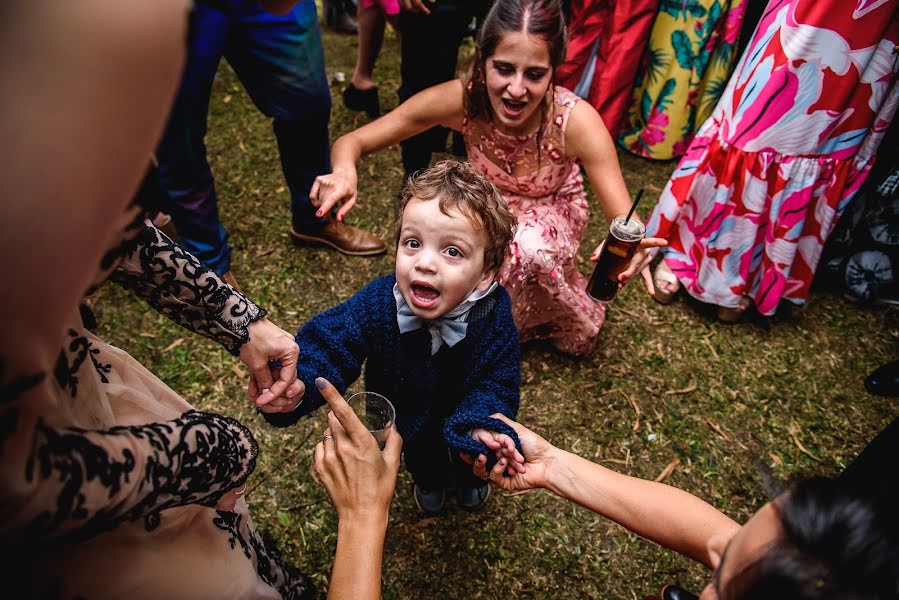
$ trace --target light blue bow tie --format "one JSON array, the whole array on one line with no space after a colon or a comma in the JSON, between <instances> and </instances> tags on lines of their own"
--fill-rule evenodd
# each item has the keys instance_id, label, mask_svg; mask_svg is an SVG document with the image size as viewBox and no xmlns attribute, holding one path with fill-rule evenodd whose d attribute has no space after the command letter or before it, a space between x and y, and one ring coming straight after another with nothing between
<instances>
[{"instance_id":1,"label":"light blue bow tie","mask_svg":"<svg viewBox=\"0 0 899 600\"><path fill-rule=\"evenodd\" d=\"M426 327L429 331L436 331L437 337L432 334L432 344L431 353L435 354L442 343L446 343L451 348L465 338L468 326L468 322L458 321L445 316L434 320L425 320L415 315L407 304L403 303L397 313L397 322L401 333L405 333Z\"/></svg>"},{"instance_id":2,"label":"light blue bow tie","mask_svg":"<svg viewBox=\"0 0 899 600\"><path fill-rule=\"evenodd\" d=\"M440 318L433 320L425 320L415 315L400 293L397 284L392 288L397 308L397 322L401 334L423 328L427 329L431 336L431 355L435 354L444 342L451 348L465 338L467 331L468 324L465 320L467 314L477 301L493 292L499 284L493 282L487 289L473 292L458 306Z\"/></svg>"}]
</instances>

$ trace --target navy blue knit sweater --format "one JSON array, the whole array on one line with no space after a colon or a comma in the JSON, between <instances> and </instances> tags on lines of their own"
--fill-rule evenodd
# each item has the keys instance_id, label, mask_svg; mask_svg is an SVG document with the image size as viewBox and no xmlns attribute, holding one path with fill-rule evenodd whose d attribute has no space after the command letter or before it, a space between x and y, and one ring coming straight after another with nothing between
<instances>
[{"instance_id":1,"label":"navy blue knit sweater","mask_svg":"<svg viewBox=\"0 0 899 600\"><path fill-rule=\"evenodd\" d=\"M316 316L299 330L296 340L300 348L298 375L306 387L305 395L298 408L289 413L262 414L268 422L277 426L288 426L325 403L313 381L318 376L326 378L342 393L358 378L364 361L366 389L386 396L396 407L398 431L408 443L430 419L442 419L445 443L455 450L490 455L485 446L467 434L472 428L483 428L510 435L521 449L513 429L489 415L499 412L514 420L519 406L520 380L520 350L517 329L513 321L509 296L501 286L480 301L469 311L466 337L451 348L444 345L432 356L430 335L425 328L400 335L396 318L397 310L392 290L396 276L388 275L376 279L343 303Z\"/></svg>"}]
</instances>

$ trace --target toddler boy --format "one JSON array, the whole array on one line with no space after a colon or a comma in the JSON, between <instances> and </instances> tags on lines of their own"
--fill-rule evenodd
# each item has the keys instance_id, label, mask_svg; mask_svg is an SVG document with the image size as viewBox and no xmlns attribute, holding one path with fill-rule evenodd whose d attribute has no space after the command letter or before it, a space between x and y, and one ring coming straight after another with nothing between
<instances>
[{"instance_id":1,"label":"toddler boy","mask_svg":"<svg viewBox=\"0 0 899 600\"><path fill-rule=\"evenodd\" d=\"M313 381L321 375L342 392L359 376L364 361L366 389L386 396L396 406L396 425L404 440L405 463L413 478L415 503L428 515L442 511L448 489L456 491L459 506L467 510L480 510L489 495L489 485L471 474L471 467L459 459L459 453L494 456L516 471L524 461L514 431L491 414L501 413L514 420L519 406L520 348L508 293L493 280L507 254L516 223L498 189L466 163L444 161L410 179L404 191L396 232L397 250L395 274L377 278L351 298L313 318L299 330L296 340L301 350L297 373L307 390L297 409L286 413L262 413L271 424L286 427L324 403Z\"/></svg>"}]
</instances>

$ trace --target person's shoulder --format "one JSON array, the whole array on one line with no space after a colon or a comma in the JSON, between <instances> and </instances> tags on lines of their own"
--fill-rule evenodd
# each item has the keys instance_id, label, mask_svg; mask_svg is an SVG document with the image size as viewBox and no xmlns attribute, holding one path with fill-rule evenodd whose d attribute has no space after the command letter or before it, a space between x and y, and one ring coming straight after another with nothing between
<instances>
[{"instance_id":1,"label":"person's shoulder","mask_svg":"<svg viewBox=\"0 0 899 600\"><path fill-rule=\"evenodd\" d=\"M485 325L490 324L497 326L503 326L513 322L511 299L505 288L501 285L497 285L496 289L487 296L478 301L471 310L469 322L483 322Z\"/></svg>"},{"instance_id":2,"label":"person's shoulder","mask_svg":"<svg viewBox=\"0 0 899 600\"><path fill-rule=\"evenodd\" d=\"M392 295L392 289L396 282L395 273L390 273L385 275L377 277L363 287L360 291L360 293L364 291L368 293L384 293L385 289Z\"/></svg>"},{"instance_id":3,"label":"person's shoulder","mask_svg":"<svg viewBox=\"0 0 899 600\"><path fill-rule=\"evenodd\" d=\"M554 88L554 102L557 107L561 107L570 109L583 100L570 90L557 84Z\"/></svg>"},{"instance_id":4,"label":"person's shoulder","mask_svg":"<svg viewBox=\"0 0 899 600\"><path fill-rule=\"evenodd\" d=\"M383 310L386 306L390 312L395 311L395 302L393 294L393 288L395 284L395 274L391 274L380 276L374 279L358 291L354 296L357 302L363 303L366 307L366 311Z\"/></svg>"},{"instance_id":5,"label":"person's shoulder","mask_svg":"<svg viewBox=\"0 0 899 600\"><path fill-rule=\"evenodd\" d=\"M338 313L344 314L348 310L355 312L359 310L361 305L366 313L375 309L378 305L385 304L387 298L393 303L392 289L395 282L395 274L390 274L375 278L345 300L321 313L320 316Z\"/></svg>"}]
</instances>

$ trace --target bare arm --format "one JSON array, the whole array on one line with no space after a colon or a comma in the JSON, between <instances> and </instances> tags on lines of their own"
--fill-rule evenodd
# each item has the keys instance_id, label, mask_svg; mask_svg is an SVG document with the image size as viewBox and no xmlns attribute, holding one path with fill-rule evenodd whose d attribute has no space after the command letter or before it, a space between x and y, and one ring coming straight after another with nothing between
<instances>
[{"instance_id":1,"label":"bare arm","mask_svg":"<svg viewBox=\"0 0 899 600\"><path fill-rule=\"evenodd\" d=\"M571 111L565 134L566 153L580 160L586 172L607 221L618 215L626 214L630 207L631 202L618 161L613 140L600 116L589 103L580 100Z\"/></svg>"},{"instance_id":2,"label":"bare arm","mask_svg":"<svg viewBox=\"0 0 899 600\"><path fill-rule=\"evenodd\" d=\"M621 474L562 450L557 450L548 472L547 489L559 496L577 503L614 521L643 537L680 553L711 568L707 542L713 535L738 529L738 524L701 499L674 487Z\"/></svg>"},{"instance_id":3,"label":"bare arm","mask_svg":"<svg viewBox=\"0 0 899 600\"><path fill-rule=\"evenodd\" d=\"M591 185L597 197L607 222L611 221L615 216L627 214L630 209L632 200L629 196L619 165L613 140L596 110L586 102L581 101L577 103L571 112L566 130L566 150L567 154L578 158L586 171ZM643 272L647 291L651 294L655 293L648 267L653 255L650 249L667 245L667 241L660 238L645 238L640 245L640 249L634 256L629 267L620 276L620 282L625 282L639 272ZM599 255L600 245L592 253L591 260L596 261Z\"/></svg>"},{"instance_id":4,"label":"bare arm","mask_svg":"<svg viewBox=\"0 0 899 600\"><path fill-rule=\"evenodd\" d=\"M328 416L330 436L317 444L314 451L314 474L325 487L338 513L338 541L328 594L328 598L380 599L382 557L390 507L401 457L402 439L394 427L390 432L383 452L379 450L377 442L334 387L324 379L316 379L316 387L328 403L332 411Z\"/></svg>"},{"instance_id":5,"label":"bare arm","mask_svg":"<svg viewBox=\"0 0 899 600\"><path fill-rule=\"evenodd\" d=\"M337 203L343 203L336 217L342 220L357 201L357 180L356 165L361 157L396 144L439 124L455 130L461 129L464 113L462 84L458 79L425 89L382 117L342 136L334 143L331 154L333 169L331 174L317 177L309 195L318 207L317 215L326 215Z\"/></svg>"},{"instance_id":6,"label":"bare arm","mask_svg":"<svg viewBox=\"0 0 899 600\"><path fill-rule=\"evenodd\" d=\"M526 461L526 473L503 477L503 463L497 463L490 475L492 483L504 489L513 490L544 488L561 497L583 506L616 522L637 534L711 567L707 543L712 536L731 533L740 528L738 524L701 499L674 487L621 474L553 446L543 438L519 424L506 419L503 415L493 415L511 425L519 436ZM482 476L486 475L483 458L479 457L474 466L475 475Z\"/></svg>"}]
</instances>

